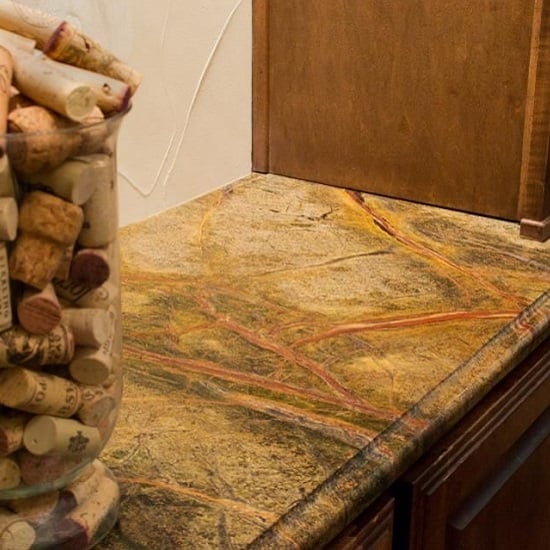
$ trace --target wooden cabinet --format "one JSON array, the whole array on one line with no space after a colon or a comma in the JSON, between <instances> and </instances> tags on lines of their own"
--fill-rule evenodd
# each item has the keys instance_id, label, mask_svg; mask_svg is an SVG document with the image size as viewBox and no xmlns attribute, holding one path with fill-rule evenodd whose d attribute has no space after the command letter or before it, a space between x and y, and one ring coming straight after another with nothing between
<instances>
[{"instance_id":1,"label":"wooden cabinet","mask_svg":"<svg viewBox=\"0 0 550 550\"><path fill-rule=\"evenodd\" d=\"M341 533L339 537L326 547L329 550L392 550L394 522L394 498L385 495L374 504Z\"/></svg>"},{"instance_id":2,"label":"wooden cabinet","mask_svg":"<svg viewBox=\"0 0 550 550\"><path fill-rule=\"evenodd\" d=\"M550 341L547 341L509 375L449 433L442 439L390 489L389 494L393 500L393 550L516 550L521 547L530 550L546 550L550 536ZM366 510L362 527L359 518L351 529L361 533L363 541L369 541L368 531L377 532L378 523L372 523L380 504L376 503L374 510ZM375 550L377 546L347 545L334 548Z\"/></svg>"},{"instance_id":3,"label":"wooden cabinet","mask_svg":"<svg viewBox=\"0 0 550 550\"><path fill-rule=\"evenodd\" d=\"M458 3L429 0L321 0L254 0L253 141L253 166L256 171L274 173L518 221L524 236L541 240L550 237L550 184L548 156L550 135L550 0L462 0Z\"/></svg>"},{"instance_id":4,"label":"wooden cabinet","mask_svg":"<svg viewBox=\"0 0 550 550\"><path fill-rule=\"evenodd\" d=\"M524 548L531 550L546 549L550 534L550 348L547 343L506 379L447 436L431 451L396 485L395 491L399 496L401 529L408 533L407 540L399 539L400 547L412 550L465 549L502 550Z\"/></svg>"}]
</instances>

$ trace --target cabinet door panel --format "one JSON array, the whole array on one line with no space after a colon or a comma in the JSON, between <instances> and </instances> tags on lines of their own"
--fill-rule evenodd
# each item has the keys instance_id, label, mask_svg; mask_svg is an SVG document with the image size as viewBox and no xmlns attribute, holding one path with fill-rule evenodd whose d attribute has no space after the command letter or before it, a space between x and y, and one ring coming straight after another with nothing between
<instances>
[{"instance_id":1,"label":"cabinet door panel","mask_svg":"<svg viewBox=\"0 0 550 550\"><path fill-rule=\"evenodd\" d=\"M550 537L550 407L511 450L505 458L499 469L488 478L486 482L479 487L450 519L448 526L448 547L453 550L474 550L478 548L505 550L515 550L519 548L527 548L531 550L547 550Z\"/></svg>"},{"instance_id":2,"label":"cabinet door panel","mask_svg":"<svg viewBox=\"0 0 550 550\"><path fill-rule=\"evenodd\" d=\"M395 535L398 548L413 550L505 550L509 548L526 548L538 550L538 535L547 542L550 538L550 467L550 443L548 438L550 399L550 341L547 340L541 347L510 374L446 436L429 451L394 487L397 505ZM512 546L502 546L508 539Z\"/></svg>"}]
</instances>

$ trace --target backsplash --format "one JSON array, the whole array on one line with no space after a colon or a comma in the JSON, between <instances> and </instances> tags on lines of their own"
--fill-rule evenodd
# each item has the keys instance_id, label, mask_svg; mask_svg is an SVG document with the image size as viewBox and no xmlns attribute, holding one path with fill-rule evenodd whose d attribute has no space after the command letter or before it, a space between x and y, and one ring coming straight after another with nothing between
<instances>
[{"instance_id":1,"label":"backsplash","mask_svg":"<svg viewBox=\"0 0 550 550\"><path fill-rule=\"evenodd\" d=\"M183 2L174 0L116 0L20 0L20 3L61 16L78 26L142 73L143 81L134 99L134 109L123 125L119 142L120 204L120 224L124 225L139 220L196 197L236 179L250 172L251 138L251 0L196 0Z\"/></svg>"}]
</instances>

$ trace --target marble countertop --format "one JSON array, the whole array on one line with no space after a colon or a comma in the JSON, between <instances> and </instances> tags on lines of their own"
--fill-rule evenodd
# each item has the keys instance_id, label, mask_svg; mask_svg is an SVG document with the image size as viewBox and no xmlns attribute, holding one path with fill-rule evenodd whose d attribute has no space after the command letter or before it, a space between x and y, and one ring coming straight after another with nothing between
<instances>
[{"instance_id":1,"label":"marble countertop","mask_svg":"<svg viewBox=\"0 0 550 550\"><path fill-rule=\"evenodd\" d=\"M123 495L118 525L98 547L104 550L190 548L316 548L337 532L413 464L425 448L448 430L533 348L550 334L550 246L521 239L516 224L270 175L253 174L237 183L121 230L125 389L119 423L102 456L119 480Z\"/></svg>"}]
</instances>

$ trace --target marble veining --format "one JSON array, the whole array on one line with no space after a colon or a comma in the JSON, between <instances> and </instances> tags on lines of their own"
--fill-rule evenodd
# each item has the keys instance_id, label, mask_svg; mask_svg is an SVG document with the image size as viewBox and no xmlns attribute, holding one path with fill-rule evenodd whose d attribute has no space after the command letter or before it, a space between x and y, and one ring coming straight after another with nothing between
<instances>
[{"instance_id":1,"label":"marble veining","mask_svg":"<svg viewBox=\"0 0 550 550\"><path fill-rule=\"evenodd\" d=\"M104 549L229 548L319 548L417 459L424 448L447 430L550 332L550 245L520 240L516 224L270 175L252 175L239 182L121 230L123 297L125 392L117 430L102 456L121 482L123 498L118 526L99 547Z\"/></svg>"}]
</instances>

